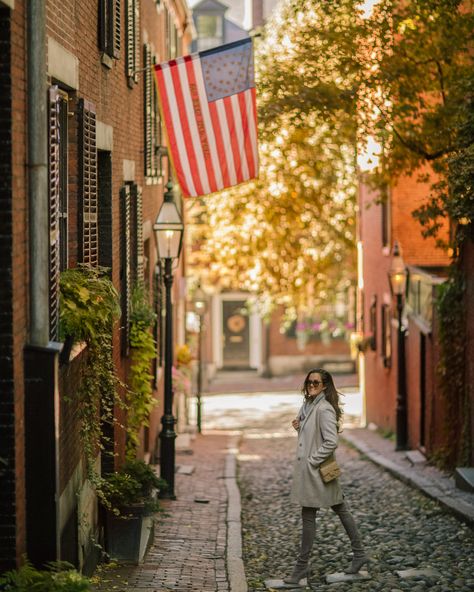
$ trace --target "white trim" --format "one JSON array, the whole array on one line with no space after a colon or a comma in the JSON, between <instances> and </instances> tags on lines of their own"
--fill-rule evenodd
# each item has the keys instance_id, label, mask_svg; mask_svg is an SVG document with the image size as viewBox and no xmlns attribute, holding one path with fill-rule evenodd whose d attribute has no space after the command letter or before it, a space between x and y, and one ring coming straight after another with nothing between
<instances>
[{"instance_id":1,"label":"white trim","mask_svg":"<svg viewBox=\"0 0 474 592\"><path fill-rule=\"evenodd\" d=\"M223 301L246 301L255 302L255 297L245 292L227 292L214 295L212 301L212 335L213 359L216 364L217 369L223 369L223 351L224 347L223 338ZM262 365L262 325L260 315L256 312L252 312L249 317L249 366L254 369L260 370Z\"/></svg>"},{"instance_id":2,"label":"white trim","mask_svg":"<svg viewBox=\"0 0 474 592\"><path fill-rule=\"evenodd\" d=\"M0 0L0 4L4 4L5 5L13 10L15 6L15 0Z\"/></svg>"},{"instance_id":3,"label":"white trim","mask_svg":"<svg viewBox=\"0 0 474 592\"><path fill-rule=\"evenodd\" d=\"M53 38L48 36L47 40L48 46L48 73L52 78L61 82L70 88L75 90L79 90L79 59L74 55L63 47Z\"/></svg>"},{"instance_id":4,"label":"white trim","mask_svg":"<svg viewBox=\"0 0 474 592\"><path fill-rule=\"evenodd\" d=\"M96 124L96 142L97 150L112 151L113 149L113 127L98 120Z\"/></svg>"}]
</instances>

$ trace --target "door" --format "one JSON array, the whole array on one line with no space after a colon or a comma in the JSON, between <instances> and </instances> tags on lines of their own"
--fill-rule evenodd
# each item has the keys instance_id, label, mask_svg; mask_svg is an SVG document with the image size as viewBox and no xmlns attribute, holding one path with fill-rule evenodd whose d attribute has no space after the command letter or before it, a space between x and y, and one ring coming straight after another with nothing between
<instances>
[{"instance_id":1,"label":"door","mask_svg":"<svg viewBox=\"0 0 474 592\"><path fill-rule=\"evenodd\" d=\"M244 300L236 301L223 301L223 366L228 369L237 368L250 368L249 328L249 317L246 313L245 304Z\"/></svg>"}]
</instances>

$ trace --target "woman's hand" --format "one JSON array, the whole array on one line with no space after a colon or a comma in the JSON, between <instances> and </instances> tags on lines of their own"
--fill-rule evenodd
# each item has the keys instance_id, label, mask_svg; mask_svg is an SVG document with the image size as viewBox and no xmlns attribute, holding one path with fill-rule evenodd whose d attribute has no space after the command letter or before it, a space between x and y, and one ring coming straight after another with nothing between
<instances>
[{"instance_id":1,"label":"woman's hand","mask_svg":"<svg viewBox=\"0 0 474 592\"><path fill-rule=\"evenodd\" d=\"M300 427L300 420L296 418L292 421L292 425L295 430L298 430Z\"/></svg>"}]
</instances>

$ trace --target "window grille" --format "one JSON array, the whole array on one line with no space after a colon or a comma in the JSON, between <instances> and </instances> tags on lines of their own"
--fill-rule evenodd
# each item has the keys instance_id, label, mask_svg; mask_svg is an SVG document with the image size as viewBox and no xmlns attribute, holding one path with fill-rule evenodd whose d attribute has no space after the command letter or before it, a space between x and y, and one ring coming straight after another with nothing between
<instances>
[{"instance_id":1,"label":"window grille","mask_svg":"<svg viewBox=\"0 0 474 592\"><path fill-rule=\"evenodd\" d=\"M139 12L139 0L127 0L126 25L127 36L126 55L126 71L130 86L132 86L138 82L138 76L137 71L139 68L140 60L139 49L140 45Z\"/></svg>"},{"instance_id":2,"label":"window grille","mask_svg":"<svg viewBox=\"0 0 474 592\"><path fill-rule=\"evenodd\" d=\"M79 200L80 260L84 263L94 266L98 266L98 191L97 168L96 127L96 113L94 104L81 98L79 106L80 115L79 124Z\"/></svg>"},{"instance_id":3,"label":"window grille","mask_svg":"<svg viewBox=\"0 0 474 592\"><path fill-rule=\"evenodd\" d=\"M59 145L60 137L59 125L60 117L60 94L57 86L53 86L49 90L48 148L49 152L48 172L49 182L49 226L50 230L49 245L49 336L52 341L58 339L59 305L60 244L59 227L60 155Z\"/></svg>"}]
</instances>

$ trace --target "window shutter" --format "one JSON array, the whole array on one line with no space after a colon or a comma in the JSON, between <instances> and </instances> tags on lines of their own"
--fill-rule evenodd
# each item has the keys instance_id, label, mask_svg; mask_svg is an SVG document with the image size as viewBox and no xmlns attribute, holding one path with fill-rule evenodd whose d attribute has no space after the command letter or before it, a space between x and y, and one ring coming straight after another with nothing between
<instances>
[{"instance_id":1,"label":"window shutter","mask_svg":"<svg viewBox=\"0 0 474 592\"><path fill-rule=\"evenodd\" d=\"M58 338L59 308L59 274L60 270L59 233L59 200L60 180L59 121L60 97L57 85L49 88L49 128L48 132L49 164L48 168L49 186L49 224L50 230L49 253L49 338L54 341Z\"/></svg>"},{"instance_id":2,"label":"window shutter","mask_svg":"<svg viewBox=\"0 0 474 592\"><path fill-rule=\"evenodd\" d=\"M80 104L79 147L79 222L81 245L80 260L84 263L93 266L98 266L98 206L97 173L96 126L96 115L95 106L87 100L81 99Z\"/></svg>"},{"instance_id":3,"label":"window shutter","mask_svg":"<svg viewBox=\"0 0 474 592\"><path fill-rule=\"evenodd\" d=\"M134 234L136 242L135 252L136 260L134 263L134 267L136 271L136 279L139 281L143 281L144 277L144 252L143 229L143 207L142 190L141 186L133 185L134 201L134 223L135 225Z\"/></svg>"},{"instance_id":4,"label":"window shutter","mask_svg":"<svg viewBox=\"0 0 474 592\"><path fill-rule=\"evenodd\" d=\"M139 0L127 0L127 45L126 56L127 54L126 67L127 75L129 80L129 84L134 84L138 82L138 76L137 71L139 67L140 56L139 55L139 41L140 37L139 22Z\"/></svg>"},{"instance_id":5,"label":"window shutter","mask_svg":"<svg viewBox=\"0 0 474 592\"><path fill-rule=\"evenodd\" d=\"M114 7L113 30L113 41L112 45L113 49L113 58L120 59L121 41L121 0L112 0Z\"/></svg>"},{"instance_id":6,"label":"window shutter","mask_svg":"<svg viewBox=\"0 0 474 592\"><path fill-rule=\"evenodd\" d=\"M153 127L152 123L153 101L153 76L154 74L151 69L152 59L151 49L149 45L145 43L144 48L144 70L145 80L144 79L145 106L145 176L149 177L153 176L153 153L154 149L153 142Z\"/></svg>"},{"instance_id":7,"label":"window shutter","mask_svg":"<svg viewBox=\"0 0 474 592\"><path fill-rule=\"evenodd\" d=\"M121 291L121 307L122 311L121 324L121 348L123 357L129 354L129 333L130 315L131 293L131 236L130 232L131 224L131 196L130 185L126 185L122 188L120 197L121 205L121 264L120 269Z\"/></svg>"}]
</instances>

